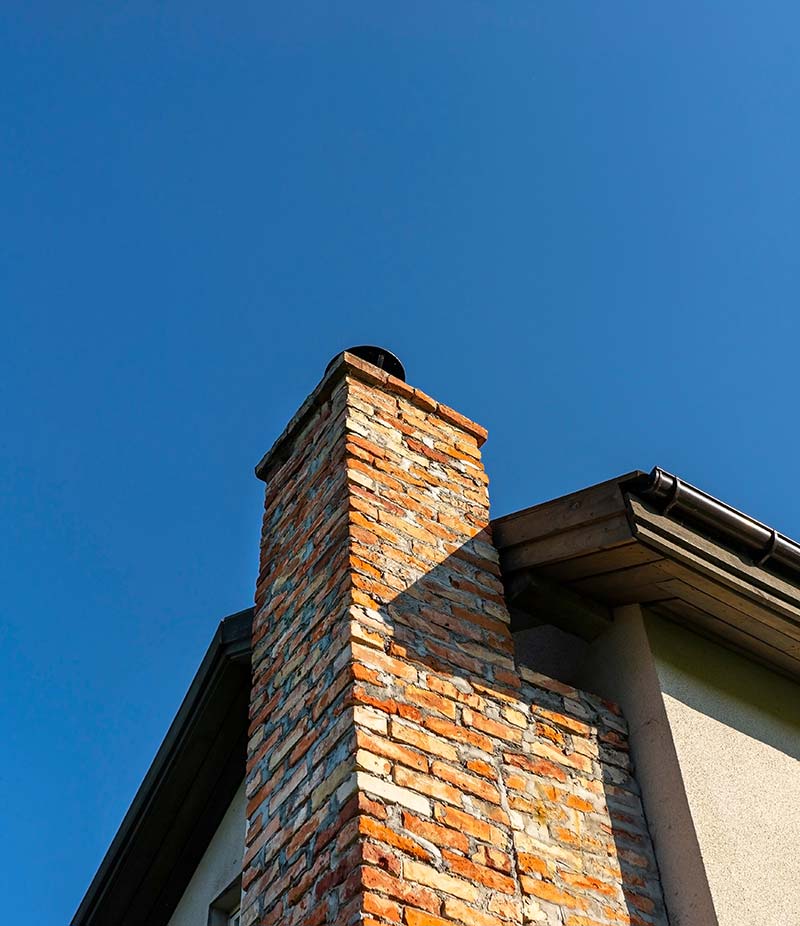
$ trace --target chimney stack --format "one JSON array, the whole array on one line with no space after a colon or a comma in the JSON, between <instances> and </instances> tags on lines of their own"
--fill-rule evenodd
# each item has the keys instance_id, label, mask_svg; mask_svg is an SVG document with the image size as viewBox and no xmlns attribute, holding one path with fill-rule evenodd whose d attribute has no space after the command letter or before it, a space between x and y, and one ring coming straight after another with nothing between
<instances>
[{"instance_id":1,"label":"chimney stack","mask_svg":"<svg viewBox=\"0 0 800 926\"><path fill-rule=\"evenodd\" d=\"M253 636L251 720L247 767L248 824L243 882L242 926L349 926L360 922L372 926L515 926L524 922L584 926L631 923L608 819L610 813L598 754L619 755L615 802L631 817L632 840L643 838L630 864L641 866L642 924L661 922L647 910L654 865L624 751L624 724L609 705L516 667L497 554L490 538L487 481L480 455L485 429L404 382L404 368L393 354L368 346L335 356L321 381L255 470L267 485Z\"/></svg>"}]
</instances>

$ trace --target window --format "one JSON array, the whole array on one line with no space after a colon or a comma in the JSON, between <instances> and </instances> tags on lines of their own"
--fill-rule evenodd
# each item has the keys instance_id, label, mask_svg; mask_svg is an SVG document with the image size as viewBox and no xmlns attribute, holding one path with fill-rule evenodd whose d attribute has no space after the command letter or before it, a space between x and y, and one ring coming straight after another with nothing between
<instances>
[{"instance_id":1,"label":"window","mask_svg":"<svg viewBox=\"0 0 800 926\"><path fill-rule=\"evenodd\" d=\"M239 875L212 903L209 909L208 926L240 926L240 911L241 877Z\"/></svg>"}]
</instances>

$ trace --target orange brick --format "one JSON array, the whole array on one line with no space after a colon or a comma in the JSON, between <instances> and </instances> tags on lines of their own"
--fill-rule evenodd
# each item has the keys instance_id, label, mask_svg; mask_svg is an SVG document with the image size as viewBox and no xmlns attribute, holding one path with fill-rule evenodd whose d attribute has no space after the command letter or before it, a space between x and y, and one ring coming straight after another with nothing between
<instances>
[{"instance_id":1,"label":"orange brick","mask_svg":"<svg viewBox=\"0 0 800 926\"><path fill-rule=\"evenodd\" d=\"M496 895L489 900L488 908L490 912L495 913L501 917L519 923L522 919L522 911L520 902L516 899L511 899L506 895Z\"/></svg>"},{"instance_id":2,"label":"orange brick","mask_svg":"<svg viewBox=\"0 0 800 926\"><path fill-rule=\"evenodd\" d=\"M517 855L517 863L522 871L535 873L546 877L549 873L549 867L545 861L540 858L529 853L519 852Z\"/></svg>"},{"instance_id":3,"label":"orange brick","mask_svg":"<svg viewBox=\"0 0 800 926\"><path fill-rule=\"evenodd\" d=\"M403 825L405 829L422 837L440 847L446 846L466 853L469 847L469 839L460 832L424 820L410 813L403 811Z\"/></svg>"},{"instance_id":4,"label":"orange brick","mask_svg":"<svg viewBox=\"0 0 800 926\"><path fill-rule=\"evenodd\" d=\"M352 666L352 673L355 679L369 683L377 686L381 684L378 672L374 669L365 666L355 662Z\"/></svg>"},{"instance_id":5,"label":"orange brick","mask_svg":"<svg viewBox=\"0 0 800 926\"><path fill-rule=\"evenodd\" d=\"M548 902L573 909L584 909L589 905L586 900L574 896L560 889L548 882L521 875L520 882L523 892L537 897Z\"/></svg>"},{"instance_id":6,"label":"orange brick","mask_svg":"<svg viewBox=\"0 0 800 926\"><path fill-rule=\"evenodd\" d=\"M351 524L349 528L350 537L362 544L369 546L374 546L378 544L378 538L376 534L359 526Z\"/></svg>"},{"instance_id":7,"label":"orange brick","mask_svg":"<svg viewBox=\"0 0 800 926\"><path fill-rule=\"evenodd\" d=\"M440 871L428 865L410 860L403 860L403 878L408 880L460 898L464 900L476 900L480 893L479 889L470 881Z\"/></svg>"},{"instance_id":8,"label":"orange brick","mask_svg":"<svg viewBox=\"0 0 800 926\"><path fill-rule=\"evenodd\" d=\"M515 754L504 753L504 758L507 763L516 766L534 774L553 778L564 783L567 779L566 773L560 768L553 763L543 759L532 758Z\"/></svg>"},{"instance_id":9,"label":"orange brick","mask_svg":"<svg viewBox=\"0 0 800 926\"><path fill-rule=\"evenodd\" d=\"M370 798L362 792L358 792L357 797L357 803L358 809L364 813L369 814L384 821L388 815L386 808L380 803Z\"/></svg>"},{"instance_id":10,"label":"orange brick","mask_svg":"<svg viewBox=\"0 0 800 926\"><path fill-rule=\"evenodd\" d=\"M589 841L587 838L587 846L582 846L580 837L575 833L564 827L555 827L553 830L553 835L560 841L577 848L588 848Z\"/></svg>"},{"instance_id":11,"label":"orange brick","mask_svg":"<svg viewBox=\"0 0 800 926\"><path fill-rule=\"evenodd\" d=\"M422 724L424 715L420 709L412 705L406 704L402 702L398 702L398 715L403 718L418 724Z\"/></svg>"},{"instance_id":12,"label":"orange brick","mask_svg":"<svg viewBox=\"0 0 800 926\"><path fill-rule=\"evenodd\" d=\"M405 923L409 926L452 926L451 922L426 912L406 907L404 913Z\"/></svg>"},{"instance_id":13,"label":"orange brick","mask_svg":"<svg viewBox=\"0 0 800 926\"><path fill-rule=\"evenodd\" d=\"M456 701L461 693L458 688L450 682L429 673L427 677L427 684L430 689L444 696Z\"/></svg>"},{"instance_id":14,"label":"orange brick","mask_svg":"<svg viewBox=\"0 0 800 926\"><path fill-rule=\"evenodd\" d=\"M584 813L590 813L595 811L595 806L588 801L570 793L567 797L565 803L570 807Z\"/></svg>"},{"instance_id":15,"label":"orange brick","mask_svg":"<svg viewBox=\"0 0 800 926\"><path fill-rule=\"evenodd\" d=\"M456 788L432 776L415 772L399 765L394 768L393 777L397 784L403 787L409 788L420 793L460 806L463 804L461 792Z\"/></svg>"},{"instance_id":16,"label":"orange brick","mask_svg":"<svg viewBox=\"0 0 800 926\"><path fill-rule=\"evenodd\" d=\"M349 560L351 567L358 571L371 576L376 579L380 579L382 575L381 571L368 561L351 553ZM354 500L353 504L356 504L358 500Z\"/></svg>"},{"instance_id":17,"label":"orange brick","mask_svg":"<svg viewBox=\"0 0 800 926\"><path fill-rule=\"evenodd\" d=\"M456 706L454 702L446 698L432 692L413 686L407 686L405 689L405 695L407 699L418 705L428 708L451 718L455 720L456 714Z\"/></svg>"},{"instance_id":18,"label":"orange brick","mask_svg":"<svg viewBox=\"0 0 800 926\"><path fill-rule=\"evenodd\" d=\"M443 857L447 863L449 870L471 881L479 883L494 890L513 895L516 891L516 884L512 878L493 869L476 863L460 855L444 850Z\"/></svg>"},{"instance_id":19,"label":"orange brick","mask_svg":"<svg viewBox=\"0 0 800 926\"><path fill-rule=\"evenodd\" d=\"M369 733L361 729L357 729L356 738L358 747L380 756L388 758L420 771L428 771L428 760L426 756L407 747L398 744L375 734Z\"/></svg>"},{"instance_id":20,"label":"orange brick","mask_svg":"<svg viewBox=\"0 0 800 926\"><path fill-rule=\"evenodd\" d=\"M476 851L471 857L473 862L486 866L508 873L512 871L512 861L510 856L504 852L493 847L483 845L479 845Z\"/></svg>"},{"instance_id":21,"label":"orange brick","mask_svg":"<svg viewBox=\"0 0 800 926\"><path fill-rule=\"evenodd\" d=\"M438 913L441 905L438 897L434 892L425 887L408 883L403 879L399 879L379 869L372 867L363 867L362 872L362 883L365 888L384 893L396 899L429 912Z\"/></svg>"},{"instance_id":22,"label":"orange brick","mask_svg":"<svg viewBox=\"0 0 800 926\"><path fill-rule=\"evenodd\" d=\"M470 771L487 778L494 780L497 774L495 769L491 764L479 759L471 759L466 762L466 766Z\"/></svg>"},{"instance_id":23,"label":"orange brick","mask_svg":"<svg viewBox=\"0 0 800 926\"><path fill-rule=\"evenodd\" d=\"M535 724L536 734L550 741L559 746L563 746L565 742L565 738L563 734L554 727L544 723L538 722Z\"/></svg>"},{"instance_id":24,"label":"orange brick","mask_svg":"<svg viewBox=\"0 0 800 926\"><path fill-rule=\"evenodd\" d=\"M367 864L371 864L384 871L390 873L395 876L399 876L401 869L401 861L388 847L368 840L362 843L361 848L362 861Z\"/></svg>"},{"instance_id":25,"label":"orange brick","mask_svg":"<svg viewBox=\"0 0 800 926\"><path fill-rule=\"evenodd\" d=\"M531 798L522 796L518 794L509 794L508 799L508 805L511 809L516 810L529 815L541 821L545 819L544 809L542 802L533 800Z\"/></svg>"},{"instance_id":26,"label":"orange brick","mask_svg":"<svg viewBox=\"0 0 800 926\"><path fill-rule=\"evenodd\" d=\"M407 836L395 832L387 826L381 824L369 817L361 816L359 820L359 831L363 834L392 846L404 852L425 860L430 860L430 855L423 847Z\"/></svg>"},{"instance_id":27,"label":"orange brick","mask_svg":"<svg viewBox=\"0 0 800 926\"><path fill-rule=\"evenodd\" d=\"M354 588L351 592L352 601L359 606L373 610L379 610L382 604L358 589Z\"/></svg>"},{"instance_id":28,"label":"orange brick","mask_svg":"<svg viewBox=\"0 0 800 926\"><path fill-rule=\"evenodd\" d=\"M425 752L444 758L454 760L457 756L457 750L451 745L444 742L436 736L432 736L414 727L397 722L393 719L391 724L390 731L392 738L416 747Z\"/></svg>"},{"instance_id":29,"label":"orange brick","mask_svg":"<svg viewBox=\"0 0 800 926\"><path fill-rule=\"evenodd\" d=\"M558 873L566 885L588 891L596 892L610 897L614 897L618 895L620 890L619 886L602 881L596 878L580 874L573 873L565 870Z\"/></svg>"},{"instance_id":30,"label":"orange brick","mask_svg":"<svg viewBox=\"0 0 800 926\"><path fill-rule=\"evenodd\" d=\"M356 661L406 681L417 681L417 672L415 668L404 661L390 656L383 652L363 645L354 641L351 645L353 656Z\"/></svg>"},{"instance_id":31,"label":"orange brick","mask_svg":"<svg viewBox=\"0 0 800 926\"><path fill-rule=\"evenodd\" d=\"M474 727L490 736L517 743L522 742L522 734L520 729L484 716L466 707L462 713L462 719L467 726Z\"/></svg>"},{"instance_id":32,"label":"orange brick","mask_svg":"<svg viewBox=\"0 0 800 926\"><path fill-rule=\"evenodd\" d=\"M377 708L389 714L396 714L398 710L398 706L396 701L392 699L381 698L370 694L362 685L354 685L352 693L353 699L358 702L364 704Z\"/></svg>"},{"instance_id":33,"label":"orange brick","mask_svg":"<svg viewBox=\"0 0 800 926\"><path fill-rule=\"evenodd\" d=\"M354 587L383 601L389 601L395 597L396 591L390 586L384 583L360 574L360 573L354 570L351 574L351 580Z\"/></svg>"},{"instance_id":34,"label":"orange brick","mask_svg":"<svg viewBox=\"0 0 800 926\"><path fill-rule=\"evenodd\" d=\"M462 791L477 795L483 799L495 803L500 804L500 794L495 786L484 780L467 774L458 769L439 761L433 761L431 768L432 774L454 785Z\"/></svg>"},{"instance_id":35,"label":"orange brick","mask_svg":"<svg viewBox=\"0 0 800 926\"><path fill-rule=\"evenodd\" d=\"M470 814L448 806L437 804L434 809L434 816L440 822L457 830L468 833L483 841L498 847L505 847L507 843L507 837L499 828L475 817Z\"/></svg>"},{"instance_id":36,"label":"orange brick","mask_svg":"<svg viewBox=\"0 0 800 926\"><path fill-rule=\"evenodd\" d=\"M525 793L528 789L528 779L519 774L511 772L507 772L504 777L504 782L507 788Z\"/></svg>"},{"instance_id":37,"label":"orange brick","mask_svg":"<svg viewBox=\"0 0 800 926\"><path fill-rule=\"evenodd\" d=\"M588 736L592 730L587 724L572 717L545 709L537 706L534 709L535 714L544 718L554 724L562 727L570 732L575 733L581 736Z\"/></svg>"},{"instance_id":38,"label":"orange brick","mask_svg":"<svg viewBox=\"0 0 800 926\"><path fill-rule=\"evenodd\" d=\"M444 911L447 916L469 926L507 926L507 924L495 917L471 907L459 900L454 898L446 898L444 902Z\"/></svg>"},{"instance_id":39,"label":"orange brick","mask_svg":"<svg viewBox=\"0 0 800 926\"><path fill-rule=\"evenodd\" d=\"M489 738L464 727L441 718L432 716L427 718L423 722L425 727L443 736L461 743L466 743L490 754L493 750L493 742Z\"/></svg>"}]
</instances>

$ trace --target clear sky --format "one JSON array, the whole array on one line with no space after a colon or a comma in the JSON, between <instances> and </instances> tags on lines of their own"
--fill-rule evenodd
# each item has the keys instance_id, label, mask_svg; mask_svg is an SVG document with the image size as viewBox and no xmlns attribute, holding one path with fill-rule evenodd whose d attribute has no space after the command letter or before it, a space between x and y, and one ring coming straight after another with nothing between
<instances>
[{"instance_id":1,"label":"clear sky","mask_svg":"<svg viewBox=\"0 0 800 926\"><path fill-rule=\"evenodd\" d=\"M0 7L0 743L0 883L4 909L38 925L68 923L153 756L220 618L252 603L263 493L252 468L317 380L330 356L352 343L380 343L400 354L412 383L489 427L486 455L496 516L637 468L661 465L794 536L800 536L797 423L800 13L797 2L544 2L540 0L388 2L52 2L6 0Z\"/></svg>"}]
</instances>

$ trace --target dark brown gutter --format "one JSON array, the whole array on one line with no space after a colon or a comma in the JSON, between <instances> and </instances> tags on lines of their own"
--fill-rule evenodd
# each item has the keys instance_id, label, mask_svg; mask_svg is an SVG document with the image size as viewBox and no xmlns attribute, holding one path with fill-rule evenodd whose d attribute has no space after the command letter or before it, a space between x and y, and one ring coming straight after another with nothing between
<instances>
[{"instance_id":1,"label":"dark brown gutter","mask_svg":"<svg viewBox=\"0 0 800 926\"><path fill-rule=\"evenodd\" d=\"M757 565L777 570L794 578L800 576L800 545L777 531L713 497L656 466L648 475L633 480L622 488L637 496L663 514L692 526L701 527L728 546L743 553Z\"/></svg>"}]
</instances>

